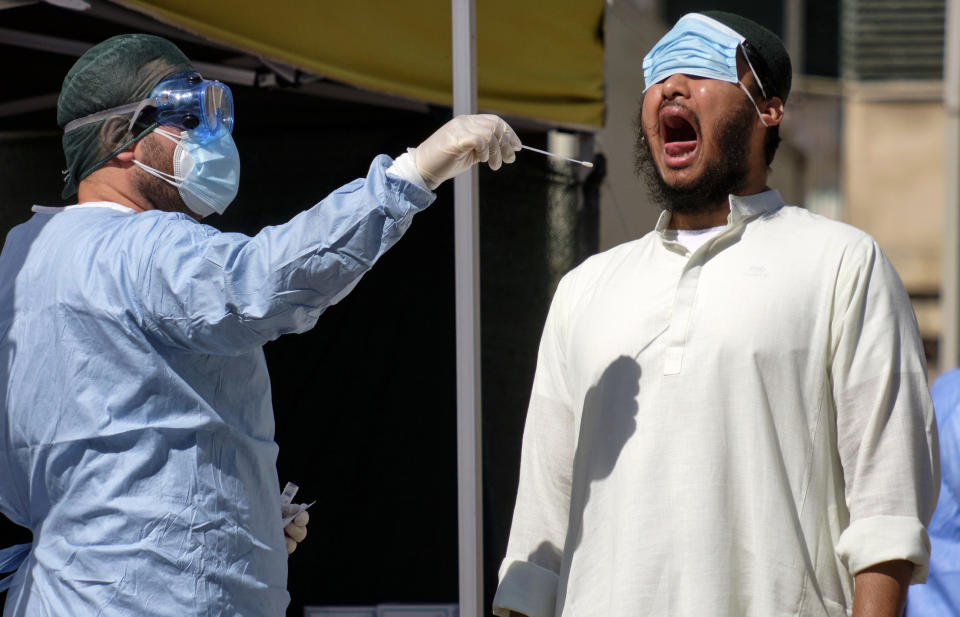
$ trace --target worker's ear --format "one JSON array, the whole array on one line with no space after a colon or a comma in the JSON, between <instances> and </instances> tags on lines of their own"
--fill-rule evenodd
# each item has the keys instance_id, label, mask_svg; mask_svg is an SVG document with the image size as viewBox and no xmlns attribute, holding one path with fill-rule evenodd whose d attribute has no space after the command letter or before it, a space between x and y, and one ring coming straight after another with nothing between
<instances>
[{"instance_id":1,"label":"worker's ear","mask_svg":"<svg viewBox=\"0 0 960 617\"><path fill-rule=\"evenodd\" d=\"M124 150L115 155L108 164L112 162L115 165L123 167L133 166L134 160L138 158L136 154L139 148L142 148L141 143L150 137L149 135L132 144Z\"/></svg>"},{"instance_id":2,"label":"worker's ear","mask_svg":"<svg viewBox=\"0 0 960 617\"><path fill-rule=\"evenodd\" d=\"M135 158L133 146L119 153L105 163L103 164L103 168L113 168L126 169L134 167L134 160Z\"/></svg>"}]
</instances>

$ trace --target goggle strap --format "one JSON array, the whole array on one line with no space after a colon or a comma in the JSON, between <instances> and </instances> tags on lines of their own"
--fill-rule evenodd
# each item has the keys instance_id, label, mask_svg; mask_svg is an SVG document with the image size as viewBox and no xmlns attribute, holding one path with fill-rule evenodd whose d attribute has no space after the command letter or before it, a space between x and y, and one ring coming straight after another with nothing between
<instances>
[{"instance_id":1,"label":"goggle strap","mask_svg":"<svg viewBox=\"0 0 960 617\"><path fill-rule=\"evenodd\" d=\"M130 128L132 128L142 109L147 106L153 103L154 99L150 98L134 103L127 104L94 113L68 122L64 127L64 133L69 132L78 128L104 119L116 115L124 115L131 112L136 112L131 121Z\"/></svg>"},{"instance_id":2,"label":"goggle strap","mask_svg":"<svg viewBox=\"0 0 960 617\"><path fill-rule=\"evenodd\" d=\"M131 118L130 123L128 127L128 132L132 131L137 120L138 120L141 113L145 108L152 105L156 105L155 99L144 99L138 103Z\"/></svg>"}]
</instances>

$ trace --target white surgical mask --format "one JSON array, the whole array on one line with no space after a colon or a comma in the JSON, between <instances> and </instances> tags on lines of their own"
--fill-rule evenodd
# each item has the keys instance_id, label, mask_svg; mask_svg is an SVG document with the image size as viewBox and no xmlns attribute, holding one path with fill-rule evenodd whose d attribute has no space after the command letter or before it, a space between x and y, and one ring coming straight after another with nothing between
<instances>
[{"instance_id":1,"label":"white surgical mask","mask_svg":"<svg viewBox=\"0 0 960 617\"><path fill-rule=\"evenodd\" d=\"M221 215L235 198L238 190L240 170L239 154L230 132L221 126L211 138L203 142L192 139L189 130L177 135L158 127L154 131L177 144L173 157L173 174L166 173L134 160L135 165L176 187L181 197L188 208L200 216L205 217L215 212Z\"/></svg>"}]
</instances>

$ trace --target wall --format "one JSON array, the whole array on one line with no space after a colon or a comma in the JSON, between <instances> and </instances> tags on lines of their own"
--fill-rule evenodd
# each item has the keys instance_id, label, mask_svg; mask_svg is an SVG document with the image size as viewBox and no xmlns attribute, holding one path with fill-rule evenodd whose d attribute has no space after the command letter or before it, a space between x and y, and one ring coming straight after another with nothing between
<instances>
[{"instance_id":1,"label":"wall","mask_svg":"<svg viewBox=\"0 0 960 617\"><path fill-rule=\"evenodd\" d=\"M913 100L852 91L844 106L844 150L846 221L874 236L897 270L913 300L921 332L927 347L931 378L938 372L935 362L936 341L941 328L938 291L940 286L943 237L944 170L943 166L945 115L942 103L929 99Z\"/></svg>"},{"instance_id":2,"label":"wall","mask_svg":"<svg viewBox=\"0 0 960 617\"><path fill-rule=\"evenodd\" d=\"M608 3L605 25L605 43L606 119L605 128L596 135L596 146L606 156L607 174L601 190L599 245L602 250L641 236L654 227L660 209L649 201L645 189L634 173L634 147L636 131L634 124L643 90L642 58L666 30L652 2L625 0Z\"/></svg>"}]
</instances>

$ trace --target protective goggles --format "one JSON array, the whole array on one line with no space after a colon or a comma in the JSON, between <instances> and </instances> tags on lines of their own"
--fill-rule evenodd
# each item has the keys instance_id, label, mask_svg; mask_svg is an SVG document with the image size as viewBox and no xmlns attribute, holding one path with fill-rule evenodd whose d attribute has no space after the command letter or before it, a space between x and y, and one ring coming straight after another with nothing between
<instances>
[{"instance_id":1,"label":"protective goggles","mask_svg":"<svg viewBox=\"0 0 960 617\"><path fill-rule=\"evenodd\" d=\"M85 125L113 116L132 113L129 129L131 130L138 119L142 117L161 125L173 126L190 132L192 137L201 142L213 137L222 125L231 134L234 122L233 101L230 89L222 82L204 79L196 72L183 72L172 75L159 82L147 99L102 111L71 121L64 126L64 131L68 132Z\"/></svg>"}]
</instances>

